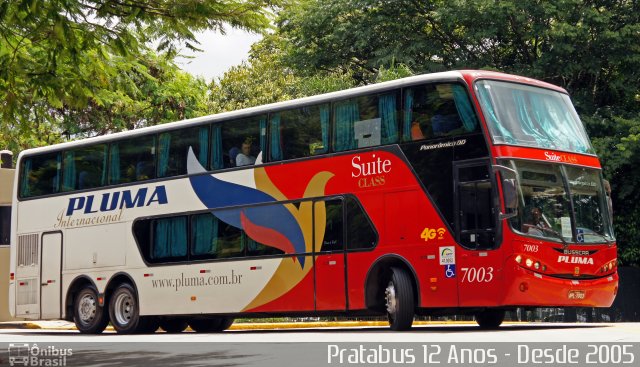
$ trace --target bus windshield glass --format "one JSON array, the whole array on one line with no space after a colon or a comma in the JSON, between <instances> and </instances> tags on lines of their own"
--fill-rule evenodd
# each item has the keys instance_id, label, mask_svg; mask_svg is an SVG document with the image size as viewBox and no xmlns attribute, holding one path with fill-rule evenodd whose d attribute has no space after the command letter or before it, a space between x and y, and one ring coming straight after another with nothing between
<instances>
[{"instance_id":1,"label":"bus windshield glass","mask_svg":"<svg viewBox=\"0 0 640 367\"><path fill-rule=\"evenodd\" d=\"M568 96L562 93L546 89L512 83L487 80L476 82L476 91L492 136L494 143L526 146L580 153L595 154L584 128Z\"/></svg>"},{"instance_id":2,"label":"bus windshield glass","mask_svg":"<svg viewBox=\"0 0 640 367\"><path fill-rule=\"evenodd\" d=\"M507 160L504 165L517 170L519 178L518 196L520 201L518 215L510 220L512 228L522 234L559 242L585 243L607 243L614 240L606 196L599 170L554 164Z\"/></svg>"}]
</instances>

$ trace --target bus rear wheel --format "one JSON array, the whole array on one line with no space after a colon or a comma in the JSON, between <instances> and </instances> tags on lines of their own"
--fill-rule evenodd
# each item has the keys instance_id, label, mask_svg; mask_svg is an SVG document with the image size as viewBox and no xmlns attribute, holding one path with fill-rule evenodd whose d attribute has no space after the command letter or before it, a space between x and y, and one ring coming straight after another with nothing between
<instances>
[{"instance_id":1,"label":"bus rear wheel","mask_svg":"<svg viewBox=\"0 0 640 367\"><path fill-rule=\"evenodd\" d=\"M128 334L144 332L150 332L154 325L157 326L155 317L140 317L139 312L139 306L137 296L133 287L127 283L123 283L116 288L111 295L109 303L109 318L115 330L121 334Z\"/></svg>"},{"instance_id":2,"label":"bus rear wheel","mask_svg":"<svg viewBox=\"0 0 640 367\"><path fill-rule=\"evenodd\" d=\"M160 326L165 332L170 333L179 333L184 331L188 326L187 320L180 318L163 318L160 322Z\"/></svg>"},{"instance_id":3,"label":"bus rear wheel","mask_svg":"<svg viewBox=\"0 0 640 367\"><path fill-rule=\"evenodd\" d=\"M475 315L475 319L480 328L485 329L496 329L501 325L504 320L505 316L505 310L489 309L483 310L485 311L480 312Z\"/></svg>"},{"instance_id":4,"label":"bus rear wheel","mask_svg":"<svg viewBox=\"0 0 640 367\"><path fill-rule=\"evenodd\" d=\"M224 318L214 317L198 317L200 318L195 318L189 321L189 325L193 331L200 333L205 333L220 332L224 330L225 322L226 321Z\"/></svg>"},{"instance_id":5,"label":"bus rear wheel","mask_svg":"<svg viewBox=\"0 0 640 367\"><path fill-rule=\"evenodd\" d=\"M415 312L414 296L411 279L407 271L399 268L391 268L392 274L386 287L384 293L385 306L391 330L398 331L407 330L411 328Z\"/></svg>"},{"instance_id":6,"label":"bus rear wheel","mask_svg":"<svg viewBox=\"0 0 640 367\"><path fill-rule=\"evenodd\" d=\"M80 333L89 334L99 334L105 329L109 321L104 308L99 306L97 291L93 286L86 286L78 292L75 298L73 309L74 311L74 321L76 326Z\"/></svg>"}]
</instances>

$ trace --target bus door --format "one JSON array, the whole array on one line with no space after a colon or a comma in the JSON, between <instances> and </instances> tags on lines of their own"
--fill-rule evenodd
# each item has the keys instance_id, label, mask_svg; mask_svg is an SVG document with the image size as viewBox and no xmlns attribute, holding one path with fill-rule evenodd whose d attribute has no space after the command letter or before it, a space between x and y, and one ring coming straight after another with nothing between
<instances>
[{"instance_id":1,"label":"bus door","mask_svg":"<svg viewBox=\"0 0 640 367\"><path fill-rule=\"evenodd\" d=\"M496 221L497 212L496 191L489 159L481 159L459 162L454 162L454 206L456 215L455 220L457 246L455 256L455 264L451 269L457 279L459 302L460 307L481 306L490 306L499 303L503 258L502 251L497 250Z\"/></svg>"},{"instance_id":2,"label":"bus door","mask_svg":"<svg viewBox=\"0 0 640 367\"><path fill-rule=\"evenodd\" d=\"M333 198L314 202L315 239L322 243L315 243L314 250L315 270L315 298L316 310L346 310L346 294L345 279L346 268L344 214L344 202L342 198ZM324 236L320 237L323 232Z\"/></svg>"},{"instance_id":3,"label":"bus door","mask_svg":"<svg viewBox=\"0 0 640 367\"><path fill-rule=\"evenodd\" d=\"M62 257L62 233L58 232L46 233L42 235L41 258L40 291L41 319L60 318L61 314L61 279Z\"/></svg>"}]
</instances>

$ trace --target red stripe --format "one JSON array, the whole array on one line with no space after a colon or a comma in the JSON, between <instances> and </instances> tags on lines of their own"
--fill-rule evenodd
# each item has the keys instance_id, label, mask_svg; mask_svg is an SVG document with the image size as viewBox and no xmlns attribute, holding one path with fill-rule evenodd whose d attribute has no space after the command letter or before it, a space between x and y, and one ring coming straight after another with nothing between
<instances>
[{"instance_id":1,"label":"red stripe","mask_svg":"<svg viewBox=\"0 0 640 367\"><path fill-rule=\"evenodd\" d=\"M259 226L254 224L245 216L244 212L241 212L241 223L247 235L254 240L262 244L279 249L287 253L295 253L294 247L289 239L279 232L270 228Z\"/></svg>"}]
</instances>

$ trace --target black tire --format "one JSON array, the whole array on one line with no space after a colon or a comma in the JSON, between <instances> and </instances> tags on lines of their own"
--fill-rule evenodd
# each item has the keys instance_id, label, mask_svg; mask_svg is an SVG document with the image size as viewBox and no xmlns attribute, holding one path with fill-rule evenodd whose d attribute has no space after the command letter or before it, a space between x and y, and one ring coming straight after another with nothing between
<instances>
[{"instance_id":1,"label":"black tire","mask_svg":"<svg viewBox=\"0 0 640 367\"><path fill-rule=\"evenodd\" d=\"M400 268L391 268L392 274L386 287L384 293L384 303L391 330L398 331L408 330L411 328L415 312L414 294L411 279L407 271Z\"/></svg>"},{"instance_id":2,"label":"black tire","mask_svg":"<svg viewBox=\"0 0 640 367\"><path fill-rule=\"evenodd\" d=\"M219 332L226 330L231 327L231 326L234 322L234 318L227 317L223 317L221 320L219 328L220 329L216 331L221 331Z\"/></svg>"},{"instance_id":3,"label":"black tire","mask_svg":"<svg viewBox=\"0 0 640 367\"><path fill-rule=\"evenodd\" d=\"M123 283L116 288L110 296L109 307L109 318L115 330L121 334L130 334L145 330L149 325L151 318L143 318L139 316L139 308L137 295L133 287L127 283Z\"/></svg>"},{"instance_id":4,"label":"black tire","mask_svg":"<svg viewBox=\"0 0 640 367\"><path fill-rule=\"evenodd\" d=\"M159 321L158 317L151 316L147 316L145 317L141 317L141 320L136 331L136 333L147 334L151 334L156 332L156 331L159 327Z\"/></svg>"},{"instance_id":5,"label":"black tire","mask_svg":"<svg viewBox=\"0 0 640 367\"><path fill-rule=\"evenodd\" d=\"M194 318L189 321L189 325L194 332L200 333L204 333L219 332L222 321L220 318Z\"/></svg>"},{"instance_id":6,"label":"black tire","mask_svg":"<svg viewBox=\"0 0 640 367\"><path fill-rule=\"evenodd\" d=\"M73 306L73 318L77 329L84 334L100 334L106 327L109 321L105 308L99 306L97 290L92 286L86 286L78 292L75 298Z\"/></svg>"},{"instance_id":7,"label":"black tire","mask_svg":"<svg viewBox=\"0 0 640 367\"><path fill-rule=\"evenodd\" d=\"M188 327L188 323L185 319L179 318L172 318L163 318L160 322L160 326L165 332L170 333L179 333L184 331Z\"/></svg>"},{"instance_id":8,"label":"black tire","mask_svg":"<svg viewBox=\"0 0 640 367\"><path fill-rule=\"evenodd\" d=\"M503 310L491 309L487 309L475 315L475 319L479 326L483 329L497 329L501 325L504 320L505 316L505 311Z\"/></svg>"}]
</instances>

